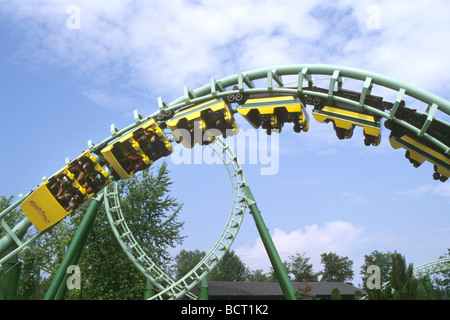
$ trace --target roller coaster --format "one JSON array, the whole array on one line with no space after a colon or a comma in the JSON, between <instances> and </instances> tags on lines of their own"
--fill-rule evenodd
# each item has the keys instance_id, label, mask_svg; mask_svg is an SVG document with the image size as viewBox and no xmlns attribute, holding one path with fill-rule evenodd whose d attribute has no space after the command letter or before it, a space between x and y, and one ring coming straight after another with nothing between
<instances>
[{"instance_id":1,"label":"roller coaster","mask_svg":"<svg viewBox=\"0 0 450 320\"><path fill-rule=\"evenodd\" d=\"M243 168L234 152L224 138L240 133L235 115L239 113L253 128L263 130L269 135L275 132L279 134L291 124L295 133L308 132L310 120L307 108L311 108L312 117L320 123L331 124L338 139L350 139L356 127L362 128L365 146L378 146L381 140L381 128L383 124L390 131L389 142L394 149L402 149L410 163L417 168L426 161L433 167L432 178L443 183L450 177L450 102L417 87L373 72L333 65L288 65L243 72L217 80L212 78L208 84L194 90L185 87L183 96L169 103L157 98L158 109L146 118L134 110L134 123L120 130L111 124L111 136L98 144L88 141L88 149L74 160L66 159L65 166L48 178L44 176L42 184L24 195L0 214L0 224L4 235L0 242L0 276L3 284L4 296L11 296L18 278L15 271L19 253L83 203L90 200L87 211L44 299L62 299L64 295L59 289L65 285L63 280L68 266L76 263L76 258L83 245L99 206L103 203L113 232L128 257L145 276L153 289L146 299L198 299L191 292L221 260L230 247L237 235L247 208L252 215L283 292L285 299L294 299L294 291L246 180ZM119 180L126 179L172 153L174 144L181 144L186 148L193 148L196 144L210 148L222 161L230 177L232 194L231 207L226 225L215 244L200 262L180 280L173 280L145 253L129 228L120 206ZM24 216L16 226L9 226L6 222L8 215L19 208ZM416 272L449 270L449 262L445 260L436 268L421 267ZM318 77L327 79L328 85L320 88L314 83ZM39 231L31 237L23 240L28 229L34 227ZM373 94L375 90L392 94L391 98ZM348 81L358 84L353 88L343 88ZM425 110L416 110L415 104L425 104ZM286 79L296 80L287 84Z\"/></svg>"}]
</instances>

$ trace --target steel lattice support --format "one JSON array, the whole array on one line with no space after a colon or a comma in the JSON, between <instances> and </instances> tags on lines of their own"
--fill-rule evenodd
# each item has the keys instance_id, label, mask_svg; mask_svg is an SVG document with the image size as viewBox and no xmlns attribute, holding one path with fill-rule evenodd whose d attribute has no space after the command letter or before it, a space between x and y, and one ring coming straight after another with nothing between
<instances>
[{"instance_id":1,"label":"steel lattice support","mask_svg":"<svg viewBox=\"0 0 450 320\"><path fill-rule=\"evenodd\" d=\"M242 167L233 151L223 139L218 138L209 146L222 161L226 168L230 178L232 193L231 209L228 220L219 238L202 260L180 280L175 281L156 265L140 246L129 229L123 216L120 206L120 199L117 188L117 182L105 190L106 199L105 206L108 218L117 239L128 256L142 273L158 288L159 292L149 299L178 299L185 297L196 299L189 291L200 283L206 276L220 261L231 246L238 233L243 220L246 207L250 207L259 231L268 249L268 253L279 278L286 280L288 276L271 240L252 195L248 195L249 189L247 185ZM291 284L284 281L282 285L283 292L285 292L286 299L293 299L293 289Z\"/></svg>"},{"instance_id":2,"label":"steel lattice support","mask_svg":"<svg viewBox=\"0 0 450 320\"><path fill-rule=\"evenodd\" d=\"M238 73L219 80L212 78L209 83L194 90L184 88L184 95L169 103L165 102L162 98L158 98L158 111L145 118L135 111L135 122L121 130L111 125L111 136L96 145L92 141L88 142L89 150L95 153L136 129L151 119L157 121L161 120L160 116L172 112L176 113L180 109L212 99L226 98L231 95L261 93L277 93L297 95L307 95L320 98L325 98L337 103L343 103L370 113L393 123L416 137L423 139L445 155L450 155L450 146L444 143L431 133L430 128L437 123L445 136L449 131L450 102L422 89L386 76L363 70L332 65L312 64L299 64L266 68ZM146 255L129 231L120 209L120 202L116 183L110 184L105 190L105 203L113 231L129 257L152 282L160 294L153 297L177 299L189 293L191 283L197 283L202 279L214 268L228 249L236 235L247 207L251 206L252 201L248 194L243 170L233 152L220 138L211 145L217 155L221 155L232 181L232 207L227 225L216 244L196 268L184 278L176 282L168 278ZM0 213L0 229L4 235L0 242L0 277L8 268L8 263L16 259L19 253L41 236L43 232L38 232L23 242L24 235L32 225L26 216L14 227L7 224L7 216L13 213L27 196L20 196L18 201ZM408 98L423 104L427 107L422 111L415 111L415 114L426 118L420 126L415 126L401 119L399 112L402 100ZM365 98L377 87L395 93L390 110L380 110L365 104ZM348 79L359 81L359 101L346 98L335 94L335 89L341 90ZM449 267L448 262L432 263L417 270L418 275ZM324 92L313 90L315 77L330 78ZM296 80L296 85L286 85L285 77Z\"/></svg>"}]
</instances>

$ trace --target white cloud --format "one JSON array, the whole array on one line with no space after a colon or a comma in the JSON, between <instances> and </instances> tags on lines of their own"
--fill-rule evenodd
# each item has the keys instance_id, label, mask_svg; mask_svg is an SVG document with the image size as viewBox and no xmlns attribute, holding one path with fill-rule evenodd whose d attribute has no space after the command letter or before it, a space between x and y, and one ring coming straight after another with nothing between
<instances>
[{"instance_id":1,"label":"white cloud","mask_svg":"<svg viewBox=\"0 0 450 320\"><path fill-rule=\"evenodd\" d=\"M118 80L124 85L136 85L171 99L181 96L184 85L192 89L209 82L210 77L219 78L242 71L276 65L296 63L317 63L340 64L380 72L431 89L447 89L450 82L446 71L450 66L447 58L450 50L450 45L441 40L450 37L446 13L450 4L444 1L434 1L432 5L425 1L376 1L341 0L337 3L330 1L247 1L144 1L110 1L106 2L79 0L56 4L49 0L40 0L24 5L19 2L2 2L0 11L23 29L25 51L41 61L60 66L67 66L98 81ZM69 30L66 24L69 15L66 11L71 4L80 7L81 29ZM367 22L379 13L379 28L371 28ZM380 10L369 10L374 7Z\"/></svg>"},{"instance_id":2,"label":"white cloud","mask_svg":"<svg viewBox=\"0 0 450 320\"><path fill-rule=\"evenodd\" d=\"M354 192L344 191L345 192L341 192L340 195L344 200L350 202L354 204L360 204L369 205L374 203L374 201L372 200L370 200L365 197Z\"/></svg>"},{"instance_id":3,"label":"white cloud","mask_svg":"<svg viewBox=\"0 0 450 320\"><path fill-rule=\"evenodd\" d=\"M449 61L450 49L450 21L447 16L450 11L450 2L442 0L428 1L390 1L322 0L318 1L228 0L189 1L177 0L164 1L122 0L100 1L74 0L67 1L38 0L34 1L1 1L0 16L5 30L23 46L17 54L17 61L31 68L42 65L65 69L68 74L79 76L81 92L100 106L108 106L117 111L120 107L141 110L140 104L154 106L154 96L161 96L168 101L180 97L186 84L191 90L208 83L211 77L219 78L256 68L293 63L300 64L313 63L336 64L378 72L413 84L449 98L450 86ZM320 254L331 250L343 255L351 250L362 229L347 222L335 221L323 226L313 225L294 231L274 230L273 239L284 261L289 255L304 252L311 257L316 269L320 268ZM336 146L337 140L330 124L314 126L314 134L301 134L285 143L290 147L279 151L293 155L306 153L318 155L333 155L341 152ZM258 239L251 247L241 247L236 250L252 269L270 267L262 242ZM405 197L432 195L449 198L450 191L448 182L444 184L423 185L398 194ZM68 30L66 22L69 16L66 10L71 4L80 7L81 29ZM372 5L379 8L379 28L369 28L367 22L378 12L368 10ZM344 193L343 196L354 197L354 193ZM362 146L362 141L353 140Z\"/></svg>"},{"instance_id":4,"label":"white cloud","mask_svg":"<svg viewBox=\"0 0 450 320\"><path fill-rule=\"evenodd\" d=\"M444 198L450 199L450 184L437 182L434 184L426 184L414 187L403 191L395 192L395 196L406 198L414 198L421 197L429 195L432 195Z\"/></svg>"},{"instance_id":5,"label":"white cloud","mask_svg":"<svg viewBox=\"0 0 450 320\"><path fill-rule=\"evenodd\" d=\"M360 34L349 42L346 48L345 59L358 67L382 73L413 84L434 92L446 92L448 88L448 75L446 71L450 65L449 61L446 57L450 50L450 44L441 40L449 38L450 34L449 22L446 17L450 9L450 4L446 1L436 1L432 3L421 0L412 2L403 0L397 1L361 1L350 0L340 2L353 7L353 15L358 21ZM379 14L379 28L368 28L368 20L372 18L374 14ZM370 10L374 8L379 10Z\"/></svg>"},{"instance_id":6,"label":"white cloud","mask_svg":"<svg viewBox=\"0 0 450 320\"><path fill-rule=\"evenodd\" d=\"M313 264L315 271L321 270L320 257L321 253L334 252L340 255L347 255L355 244L363 229L343 221L333 221L320 227L316 224L311 225L304 228L287 232L280 229L276 228L271 236L282 261L289 261L289 256L305 252L307 257L311 258L310 262ZM251 246L242 246L235 249L236 253L251 270L262 269L269 271L271 265L261 239L257 239L255 243Z\"/></svg>"},{"instance_id":7,"label":"white cloud","mask_svg":"<svg viewBox=\"0 0 450 320\"><path fill-rule=\"evenodd\" d=\"M450 184L448 183L440 183L442 184L435 185L432 190L432 193L440 197L444 197L445 198L450 199Z\"/></svg>"}]
</instances>

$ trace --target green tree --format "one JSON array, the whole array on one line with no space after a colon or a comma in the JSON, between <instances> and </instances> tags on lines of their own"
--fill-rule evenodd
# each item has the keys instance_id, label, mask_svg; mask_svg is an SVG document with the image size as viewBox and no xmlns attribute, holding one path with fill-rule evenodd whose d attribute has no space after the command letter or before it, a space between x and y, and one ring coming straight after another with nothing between
<instances>
[{"instance_id":1,"label":"green tree","mask_svg":"<svg viewBox=\"0 0 450 320\"><path fill-rule=\"evenodd\" d=\"M335 253L331 252L321 254L321 262L323 265L323 271L319 272L322 276L320 281L325 282L343 282L352 281L354 273L352 269L353 261L348 259L348 257L341 257Z\"/></svg>"},{"instance_id":2,"label":"green tree","mask_svg":"<svg viewBox=\"0 0 450 320\"><path fill-rule=\"evenodd\" d=\"M308 281L303 280L302 283L303 281L302 285L297 285L297 287L295 291L295 299L298 300L321 300L315 296L315 295L311 293L312 291L312 285L307 282Z\"/></svg>"},{"instance_id":3,"label":"green tree","mask_svg":"<svg viewBox=\"0 0 450 320\"><path fill-rule=\"evenodd\" d=\"M3 268L0 271L0 299L7 299L9 295L16 295L14 282L14 288L11 281L3 282L8 278L12 279L11 275L18 273L22 267L21 261L17 259L16 255L4 260ZM0 233L0 239L7 235L7 228L14 230L14 228L23 217L17 207L9 211L6 215L1 218ZM0 200L0 213L9 208L12 204L14 196L6 197L1 195ZM11 253L17 246L15 242L11 241L7 247L5 246L1 248L3 252L0 252L0 258L5 258L5 256ZM9 282L9 286L5 284ZM6 287L3 287L4 283ZM14 292L11 290L14 289Z\"/></svg>"},{"instance_id":4,"label":"green tree","mask_svg":"<svg viewBox=\"0 0 450 320\"><path fill-rule=\"evenodd\" d=\"M355 290L354 295L354 300L359 300L363 297L363 293L359 290Z\"/></svg>"},{"instance_id":5,"label":"green tree","mask_svg":"<svg viewBox=\"0 0 450 320\"><path fill-rule=\"evenodd\" d=\"M277 275L275 271L271 265L268 275L269 281L278 281ZM289 274L288 262L286 261L283 262L284 267Z\"/></svg>"},{"instance_id":6,"label":"green tree","mask_svg":"<svg viewBox=\"0 0 450 320\"><path fill-rule=\"evenodd\" d=\"M234 251L229 251L224 254L221 260L213 270L208 274L207 279L209 281L244 281L248 280L250 270L235 253ZM173 268L176 277L180 278L196 266L206 254L205 252L197 250L191 251L181 250L175 258L175 264Z\"/></svg>"},{"instance_id":7,"label":"green tree","mask_svg":"<svg viewBox=\"0 0 450 320\"><path fill-rule=\"evenodd\" d=\"M181 206L170 194L171 181L165 162L158 168L152 167L119 184L121 192L121 207L129 228L147 255L161 266L170 265L171 259L167 249L183 242L183 238L180 234L183 223L178 221L178 216ZM123 251L112 231L106 217L106 213L102 205L100 209L78 264L81 270L82 290L72 290L67 292L65 299L142 299L145 281L145 277L131 262ZM30 274L23 275L29 280L23 281L22 293L29 299L42 299L55 273L61 262L79 223L88 204L87 202L82 208L53 227L47 232L37 239L32 248L23 252L22 256L25 270Z\"/></svg>"},{"instance_id":8,"label":"green tree","mask_svg":"<svg viewBox=\"0 0 450 320\"><path fill-rule=\"evenodd\" d=\"M417 296L414 298L417 300L430 300L435 299L435 295L433 291L432 285L429 277L427 277L423 279L415 279L418 283L417 288Z\"/></svg>"},{"instance_id":9,"label":"green tree","mask_svg":"<svg viewBox=\"0 0 450 320\"><path fill-rule=\"evenodd\" d=\"M429 277L422 279L417 279L413 277L413 264L407 265L404 257L397 253L382 253L374 250L370 255L365 255L365 264L361 266L361 274L364 281L364 287L370 300L381 300L402 299L409 300L416 299L420 300L435 299L446 299L445 295L439 283L443 278L441 273L433 280ZM381 275L381 285L387 282L386 288L368 290L366 284L365 272L370 265L376 265L380 267Z\"/></svg>"},{"instance_id":10,"label":"green tree","mask_svg":"<svg viewBox=\"0 0 450 320\"><path fill-rule=\"evenodd\" d=\"M208 276L208 281L244 281L248 279L249 269L236 254L233 250L226 253L215 269L214 268Z\"/></svg>"},{"instance_id":11,"label":"green tree","mask_svg":"<svg viewBox=\"0 0 450 320\"><path fill-rule=\"evenodd\" d=\"M183 223L178 221L178 215L182 206L170 194L170 187L172 183L165 162L154 172L148 169L125 181L120 182L122 212L127 222L128 227L146 254L165 271L169 273L169 268L163 267L170 264L171 260L168 249L182 243L183 238L180 234ZM98 297L102 299L141 299L145 282L144 277L126 257L112 233L109 224L105 219L98 220L84 251L86 263L83 268L89 281L89 300Z\"/></svg>"},{"instance_id":12,"label":"green tree","mask_svg":"<svg viewBox=\"0 0 450 320\"><path fill-rule=\"evenodd\" d=\"M435 299L436 296L428 277L424 279L418 279L413 276L413 264L409 264L407 265L405 257L395 252L392 257L392 270L389 277L389 287L393 290L392 299L397 300L428 300Z\"/></svg>"},{"instance_id":13,"label":"green tree","mask_svg":"<svg viewBox=\"0 0 450 320\"><path fill-rule=\"evenodd\" d=\"M377 289L368 289L367 284L367 280L369 275L367 273L368 268L372 265L377 265L380 269L380 285L382 285L388 281L392 266L392 257L393 253L389 252L385 253L375 250L369 254L364 256L364 263L361 267L360 272L361 277L363 281L363 286L370 300L382 300L389 299L391 294L389 290L383 290L383 288Z\"/></svg>"},{"instance_id":14,"label":"green tree","mask_svg":"<svg viewBox=\"0 0 450 320\"><path fill-rule=\"evenodd\" d=\"M391 270L392 253L388 251L385 253L374 250L368 255L364 255L364 263L360 269L360 274L363 281L364 286L366 285L366 281L368 276L367 273L367 269L372 265L377 265L380 269L380 280L381 284L382 284L388 281L388 277Z\"/></svg>"},{"instance_id":15,"label":"green tree","mask_svg":"<svg viewBox=\"0 0 450 320\"><path fill-rule=\"evenodd\" d=\"M330 300L342 300L342 297L338 288L336 288L336 287L332 289Z\"/></svg>"},{"instance_id":16,"label":"green tree","mask_svg":"<svg viewBox=\"0 0 450 320\"><path fill-rule=\"evenodd\" d=\"M393 295L393 300L409 300L414 299L417 295L417 280L413 278L413 264L407 265L405 257L397 253L392 255L392 269L389 278L389 287L394 290Z\"/></svg>"},{"instance_id":17,"label":"green tree","mask_svg":"<svg viewBox=\"0 0 450 320\"><path fill-rule=\"evenodd\" d=\"M185 222L178 222L178 216L182 206L176 199L170 195L170 187L173 183L170 178L166 163L164 162L159 168L154 176L151 170L146 170L139 174L125 181L121 181L122 199L121 206L129 228L133 233L138 241L146 250L148 255L152 256L153 260L160 265L169 265L171 258L168 252L168 248L181 244L184 238L179 234Z\"/></svg>"},{"instance_id":18,"label":"green tree","mask_svg":"<svg viewBox=\"0 0 450 320\"><path fill-rule=\"evenodd\" d=\"M19 285L19 294L25 299L34 300L32 299L42 300L50 284L53 276L56 272L64 257L65 253L68 248L76 230L72 221L80 221L84 211L87 206L84 205L78 209L69 217L63 220L49 229L39 237L31 245L20 252L19 256L22 263L22 268L21 277ZM39 231L31 226L25 235L25 239L32 237Z\"/></svg>"},{"instance_id":19,"label":"green tree","mask_svg":"<svg viewBox=\"0 0 450 320\"><path fill-rule=\"evenodd\" d=\"M258 282L262 282L271 281L271 277L270 273L264 273L263 269L258 269L254 270L250 270L247 277L248 279L248 281Z\"/></svg>"},{"instance_id":20,"label":"green tree","mask_svg":"<svg viewBox=\"0 0 450 320\"><path fill-rule=\"evenodd\" d=\"M305 253L302 254L298 253L297 254L289 256L290 262L285 263L287 268L288 273L292 275L292 281L301 281L314 282L318 281L317 275L313 271L313 264L309 263L310 257L305 257Z\"/></svg>"},{"instance_id":21,"label":"green tree","mask_svg":"<svg viewBox=\"0 0 450 320\"><path fill-rule=\"evenodd\" d=\"M197 250L189 251L182 249L176 256L174 260L175 264L173 268L174 274L174 278L178 280L180 279L195 267L202 259L206 254L206 252Z\"/></svg>"},{"instance_id":22,"label":"green tree","mask_svg":"<svg viewBox=\"0 0 450 320\"><path fill-rule=\"evenodd\" d=\"M440 274L433 275L432 279L433 289L434 294L436 298L437 299L450 300L450 270L446 270L439 273ZM450 257L450 249L448 249L447 253L442 256L439 257L439 259L447 258Z\"/></svg>"},{"instance_id":23,"label":"green tree","mask_svg":"<svg viewBox=\"0 0 450 320\"><path fill-rule=\"evenodd\" d=\"M11 229L20 221L20 212L18 209L14 209L8 214L3 218L4 220ZM13 199L15 197L11 196L9 197L1 196L0 201L0 212L2 212L12 205ZM6 233L3 227L0 227L0 240Z\"/></svg>"}]
</instances>

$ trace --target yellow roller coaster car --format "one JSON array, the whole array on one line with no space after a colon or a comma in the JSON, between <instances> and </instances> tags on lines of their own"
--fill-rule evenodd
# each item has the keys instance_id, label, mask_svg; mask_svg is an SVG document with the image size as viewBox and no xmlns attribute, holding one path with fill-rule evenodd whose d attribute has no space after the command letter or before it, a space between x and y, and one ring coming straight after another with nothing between
<instances>
[{"instance_id":1,"label":"yellow roller coaster car","mask_svg":"<svg viewBox=\"0 0 450 320\"><path fill-rule=\"evenodd\" d=\"M365 145L371 145L378 146L381 140L380 127L380 121L375 118L375 116L333 107L325 106L321 109L313 109L312 112L314 118L319 122L326 122L324 123L332 122L336 134L339 139L348 139L352 137L354 128L355 126L359 126L363 127L363 133L365 137Z\"/></svg>"},{"instance_id":2,"label":"yellow roller coaster car","mask_svg":"<svg viewBox=\"0 0 450 320\"><path fill-rule=\"evenodd\" d=\"M234 135L238 130L238 126L230 109L225 101L221 99L217 99L192 106L178 112L165 124L172 130L174 137L186 147L191 148L197 143L201 145L207 144L213 141L216 136L223 135L224 137Z\"/></svg>"},{"instance_id":3,"label":"yellow roller coaster car","mask_svg":"<svg viewBox=\"0 0 450 320\"><path fill-rule=\"evenodd\" d=\"M450 157L430 142L406 129L389 119L385 122L385 126L391 131L389 142L394 149L402 148L406 149L405 156L412 163L414 167L419 167L423 162L427 161L433 164L434 169L433 178L444 182L450 177ZM419 129L422 128L427 118L427 116L416 111L402 106L395 112L395 117L402 120ZM428 126L427 133L445 145L450 146L450 127L446 124L435 120Z\"/></svg>"},{"instance_id":4,"label":"yellow roller coaster car","mask_svg":"<svg viewBox=\"0 0 450 320\"><path fill-rule=\"evenodd\" d=\"M31 222L40 231L44 231L58 222L68 215L82 203L109 184L111 180L101 166L97 163L96 158L87 151L75 160L55 174L32 192L23 202L20 207Z\"/></svg>"},{"instance_id":5,"label":"yellow roller coaster car","mask_svg":"<svg viewBox=\"0 0 450 320\"><path fill-rule=\"evenodd\" d=\"M153 119L142 126L121 138L117 141L103 149L101 153L117 175L122 179L127 179L137 172L145 169L153 164L153 162L164 156L168 156L172 151L172 146L165 135Z\"/></svg>"},{"instance_id":6,"label":"yellow roller coaster car","mask_svg":"<svg viewBox=\"0 0 450 320\"><path fill-rule=\"evenodd\" d=\"M450 159L449 157L418 141L407 135L397 136L391 134L389 139L391 146L395 149L403 148L406 149L405 156L417 169L423 162L428 161L434 165L434 170L433 179L445 182L450 176Z\"/></svg>"},{"instance_id":7,"label":"yellow roller coaster car","mask_svg":"<svg viewBox=\"0 0 450 320\"><path fill-rule=\"evenodd\" d=\"M314 105L312 112L314 118L319 122L327 123L332 122L336 134L339 139L348 139L352 137L355 126L363 127L364 138L364 142L367 146L372 145L377 146L381 141L381 134L380 117L363 110L357 107L344 103L335 101L331 99L326 99L316 96L311 96L305 95L303 99L305 103ZM384 102L381 96L367 95L364 102L365 104L383 111L387 108L392 107L392 103ZM333 95L359 102L361 93L342 89L333 93ZM315 87L311 88L309 87L304 89L325 93L328 93L328 90Z\"/></svg>"},{"instance_id":8,"label":"yellow roller coaster car","mask_svg":"<svg viewBox=\"0 0 450 320\"><path fill-rule=\"evenodd\" d=\"M255 128L261 127L267 131L267 134L271 134L272 130L277 130L280 132L286 122L293 123L295 132L308 131L309 127L309 117L301 101L297 97L290 95L265 93L267 94L252 94L245 98L245 102L237 108L237 112L239 113Z\"/></svg>"}]
</instances>

